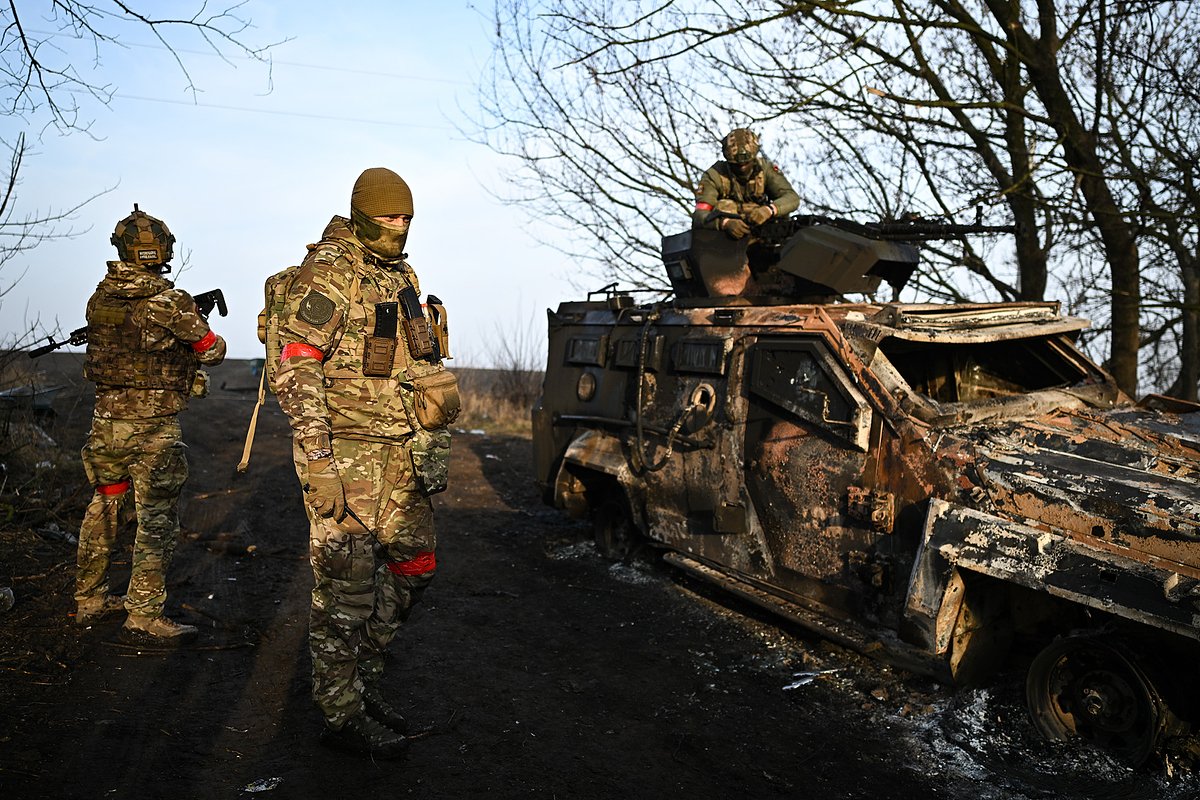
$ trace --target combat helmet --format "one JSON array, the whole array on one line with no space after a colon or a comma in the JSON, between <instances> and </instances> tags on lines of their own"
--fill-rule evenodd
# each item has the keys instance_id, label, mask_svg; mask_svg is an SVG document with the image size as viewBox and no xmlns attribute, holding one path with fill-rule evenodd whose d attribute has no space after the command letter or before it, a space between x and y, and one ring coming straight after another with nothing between
<instances>
[{"instance_id":1,"label":"combat helmet","mask_svg":"<svg viewBox=\"0 0 1200 800\"><path fill-rule=\"evenodd\" d=\"M118 222L110 240L112 244L116 246L120 259L125 262L145 267L159 273L169 272L175 239L164 222L141 211L135 202L133 211L129 216Z\"/></svg>"},{"instance_id":2,"label":"combat helmet","mask_svg":"<svg viewBox=\"0 0 1200 800\"><path fill-rule=\"evenodd\" d=\"M757 158L759 151L759 138L755 133L746 128L737 128L728 133L722 140L722 150L725 160L733 164L744 164L752 162Z\"/></svg>"},{"instance_id":3,"label":"combat helmet","mask_svg":"<svg viewBox=\"0 0 1200 800\"><path fill-rule=\"evenodd\" d=\"M351 200L351 218L355 234L364 246L384 262L394 262L402 259L409 224L396 225L379 222L375 217L388 216L413 215L412 193L406 182L392 170L380 166L364 170L354 184Z\"/></svg>"}]
</instances>

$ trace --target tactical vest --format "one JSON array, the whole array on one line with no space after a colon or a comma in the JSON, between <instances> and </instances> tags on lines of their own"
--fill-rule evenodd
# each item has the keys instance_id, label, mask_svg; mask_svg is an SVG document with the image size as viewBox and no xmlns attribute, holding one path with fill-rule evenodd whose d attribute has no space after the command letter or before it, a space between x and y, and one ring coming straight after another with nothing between
<instances>
[{"instance_id":1,"label":"tactical vest","mask_svg":"<svg viewBox=\"0 0 1200 800\"><path fill-rule=\"evenodd\" d=\"M197 360L189 344L172 338L161 349L147 350L145 342L145 323L150 297L132 298L117 297L105 291L102 285L92 296L87 306L88 342L84 365L84 378L98 384L125 388L148 389L164 389L189 393L197 368Z\"/></svg>"},{"instance_id":2,"label":"tactical vest","mask_svg":"<svg viewBox=\"0 0 1200 800\"><path fill-rule=\"evenodd\" d=\"M334 243L353 263L354 276L349 289L347 314L343 324L343 335L325 358L324 371L326 379L347 379L392 382L405 379L415 363L397 327L392 329L392 337L398 340L389 375L366 375L364 371L364 339L377 331L377 304L396 303L399 288L413 284L407 277L411 272L407 265L395 270L373 269L366 262L367 254L352 240L335 236L327 238L322 243Z\"/></svg>"},{"instance_id":3,"label":"tactical vest","mask_svg":"<svg viewBox=\"0 0 1200 800\"><path fill-rule=\"evenodd\" d=\"M750 203L764 205L769 202L765 192L766 175L760 164L758 169L745 183L734 176L728 163L721 162L716 171L719 195L720 199L730 199L736 202L738 206L738 212L741 213L743 205Z\"/></svg>"}]
</instances>

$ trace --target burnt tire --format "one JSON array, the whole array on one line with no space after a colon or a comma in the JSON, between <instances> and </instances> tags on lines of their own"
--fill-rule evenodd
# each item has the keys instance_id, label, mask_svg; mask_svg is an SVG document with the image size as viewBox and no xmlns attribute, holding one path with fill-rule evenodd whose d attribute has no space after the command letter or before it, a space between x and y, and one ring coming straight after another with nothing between
<instances>
[{"instance_id":1,"label":"burnt tire","mask_svg":"<svg viewBox=\"0 0 1200 800\"><path fill-rule=\"evenodd\" d=\"M1032 661L1026 680L1026 701L1034 727L1047 739L1062 741L1078 740L1108 752L1118 759L1132 766L1140 765L1153 753L1160 743L1171 716L1153 683L1133 657L1117 644L1099 635L1076 635L1056 639Z\"/></svg>"},{"instance_id":2,"label":"burnt tire","mask_svg":"<svg viewBox=\"0 0 1200 800\"><path fill-rule=\"evenodd\" d=\"M604 558L615 561L627 561L631 559L637 548L640 538L627 504L622 497L609 495L592 510L593 537L597 549Z\"/></svg>"}]
</instances>

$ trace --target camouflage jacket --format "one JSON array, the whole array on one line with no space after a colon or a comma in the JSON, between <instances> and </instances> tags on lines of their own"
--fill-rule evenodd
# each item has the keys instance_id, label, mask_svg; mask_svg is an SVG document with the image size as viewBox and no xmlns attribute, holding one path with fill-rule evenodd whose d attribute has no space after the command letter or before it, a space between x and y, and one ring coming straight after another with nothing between
<instances>
[{"instance_id":1,"label":"camouflage jacket","mask_svg":"<svg viewBox=\"0 0 1200 800\"><path fill-rule=\"evenodd\" d=\"M414 362L398 326L390 374L370 377L363 374L364 351L368 337L376 334L376 305L396 302L399 294L407 285L420 292L417 276L406 262L390 265L377 262L354 236L345 218L334 216L319 243L312 246L291 283L279 327L284 352L275 380L276 395L305 451L327 448L331 437L389 442L405 439L414 429L410 377L421 372L424 365Z\"/></svg>"},{"instance_id":2,"label":"camouflage jacket","mask_svg":"<svg viewBox=\"0 0 1200 800\"><path fill-rule=\"evenodd\" d=\"M777 219L788 216L799 208L799 197L777 165L760 155L758 159L758 167L746 178L736 175L727 161L717 162L704 173L695 191L696 205L693 214L693 228L716 228L718 219L712 213L720 200L732 201L731 213L741 214L743 206L751 204L762 205L775 203Z\"/></svg>"},{"instance_id":3,"label":"camouflage jacket","mask_svg":"<svg viewBox=\"0 0 1200 800\"><path fill-rule=\"evenodd\" d=\"M107 274L89 300L87 316L89 327L115 323L107 319L115 310L132 315L125 335L129 338L112 348L130 352L107 352L104 346L109 340L98 330L94 338L89 330L89 344L85 362L85 375L97 382L95 416L109 419L140 419L177 414L186 407L197 364L216 365L224 361L226 342L213 332L188 293L175 288L172 282L139 266L119 261L109 261Z\"/></svg>"}]
</instances>

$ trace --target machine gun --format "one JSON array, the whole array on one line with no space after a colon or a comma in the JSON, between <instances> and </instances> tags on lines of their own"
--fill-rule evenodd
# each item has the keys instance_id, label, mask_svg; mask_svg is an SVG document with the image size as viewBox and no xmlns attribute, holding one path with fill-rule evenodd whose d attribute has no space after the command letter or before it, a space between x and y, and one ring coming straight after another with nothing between
<instances>
[{"instance_id":1,"label":"machine gun","mask_svg":"<svg viewBox=\"0 0 1200 800\"><path fill-rule=\"evenodd\" d=\"M56 342L50 336L47 343L28 352L29 358L36 358L69 345L74 346L88 344L88 330L86 325L72 331L67 338ZM222 290L218 288L193 296L199 314L207 320L213 309L216 308L220 316L224 317L229 314Z\"/></svg>"},{"instance_id":2,"label":"machine gun","mask_svg":"<svg viewBox=\"0 0 1200 800\"><path fill-rule=\"evenodd\" d=\"M981 209L974 224L956 224L916 217L895 221L865 222L815 215L800 215L766 222L745 239L731 240L719 231L704 228L664 237L662 255L673 288L678 297L703 297L707 293L700 276L732 274L747 264L756 275L782 275L792 282L786 293L816 302L850 293L874 293L883 280L899 291L915 271L919 258L919 242L959 238L968 234L1014 233L1014 226L982 225Z\"/></svg>"},{"instance_id":3,"label":"machine gun","mask_svg":"<svg viewBox=\"0 0 1200 800\"><path fill-rule=\"evenodd\" d=\"M1015 233L1015 225L983 225L981 217L982 209L978 209L976 222L969 224L959 224L913 216L909 218L895 221L859 222L854 220L816 215L799 215L782 219L768 221L753 234L762 243L769 246L781 245L802 229L820 226L830 227L870 239L888 241L926 241L952 239L977 234Z\"/></svg>"}]
</instances>

